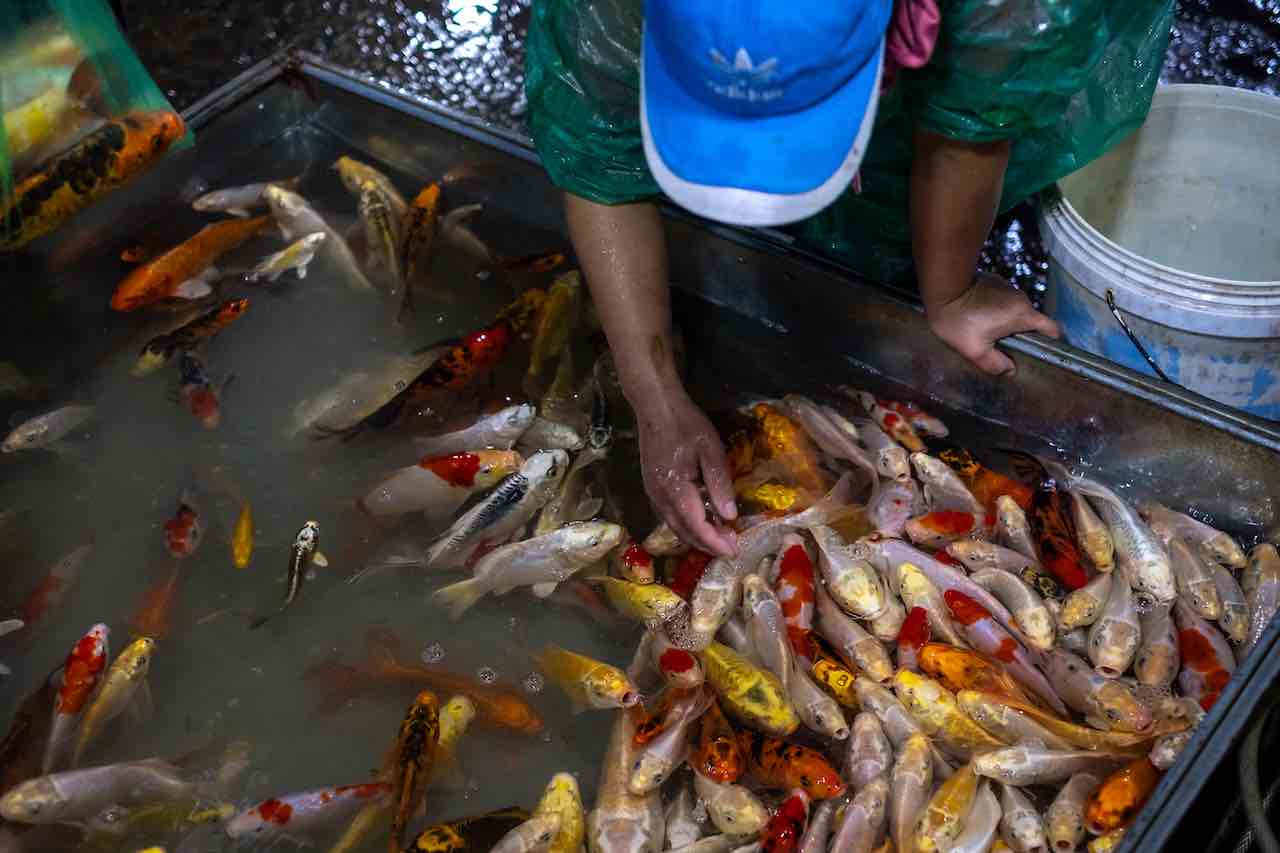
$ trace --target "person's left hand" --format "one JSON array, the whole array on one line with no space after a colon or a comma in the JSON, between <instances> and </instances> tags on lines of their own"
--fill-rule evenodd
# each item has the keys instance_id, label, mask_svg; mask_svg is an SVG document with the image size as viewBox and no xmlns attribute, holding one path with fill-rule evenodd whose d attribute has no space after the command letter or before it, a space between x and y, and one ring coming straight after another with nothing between
<instances>
[{"instance_id":1,"label":"person's left hand","mask_svg":"<svg viewBox=\"0 0 1280 853\"><path fill-rule=\"evenodd\" d=\"M1053 338L1061 336L1058 324L1052 319L1034 309L1029 299L1002 277L988 273L978 273L970 287L950 302L926 307L928 325L935 335L978 367L988 373L1000 376L1012 376L1016 369L1013 361L995 347L996 342L1007 336L1024 332L1039 332Z\"/></svg>"}]
</instances>

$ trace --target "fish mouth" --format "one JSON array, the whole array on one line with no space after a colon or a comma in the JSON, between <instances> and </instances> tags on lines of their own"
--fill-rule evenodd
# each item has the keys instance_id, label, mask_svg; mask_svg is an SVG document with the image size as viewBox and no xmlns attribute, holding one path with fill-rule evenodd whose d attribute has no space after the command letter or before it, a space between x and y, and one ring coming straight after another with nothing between
<instances>
[{"instance_id":1,"label":"fish mouth","mask_svg":"<svg viewBox=\"0 0 1280 853\"><path fill-rule=\"evenodd\" d=\"M1117 678L1122 674L1116 668L1106 665L1100 665L1096 668L1099 674L1107 678Z\"/></svg>"},{"instance_id":2,"label":"fish mouth","mask_svg":"<svg viewBox=\"0 0 1280 853\"><path fill-rule=\"evenodd\" d=\"M624 692L621 698L622 707L627 708L637 705L641 700L641 694L635 691L627 690L629 691Z\"/></svg>"}]
</instances>

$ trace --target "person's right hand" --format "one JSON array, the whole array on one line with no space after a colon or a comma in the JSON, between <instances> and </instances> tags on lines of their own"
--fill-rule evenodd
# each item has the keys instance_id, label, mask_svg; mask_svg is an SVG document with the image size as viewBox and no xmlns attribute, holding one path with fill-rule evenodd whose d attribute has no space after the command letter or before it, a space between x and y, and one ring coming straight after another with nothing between
<instances>
[{"instance_id":1,"label":"person's right hand","mask_svg":"<svg viewBox=\"0 0 1280 853\"><path fill-rule=\"evenodd\" d=\"M637 412L642 474L645 489L659 517L669 525L683 542L717 556L729 557L736 554L737 544L734 532L721 524L709 522L699 483L705 485L712 509L721 522L729 522L738 516L727 460L718 434L707 418L682 389L677 388L643 413Z\"/></svg>"}]
</instances>

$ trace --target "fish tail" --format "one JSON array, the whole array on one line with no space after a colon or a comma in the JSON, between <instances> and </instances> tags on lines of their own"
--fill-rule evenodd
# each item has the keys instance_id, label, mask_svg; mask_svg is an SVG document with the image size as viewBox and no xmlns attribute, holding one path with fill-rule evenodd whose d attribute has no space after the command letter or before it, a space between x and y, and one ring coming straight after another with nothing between
<instances>
[{"instance_id":1,"label":"fish tail","mask_svg":"<svg viewBox=\"0 0 1280 853\"><path fill-rule=\"evenodd\" d=\"M433 593L433 601L449 610L450 619L456 620L485 595L488 589L475 578L471 578L442 588Z\"/></svg>"},{"instance_id":2,"label":"fish tail","mask_svg":"<svg viewBox=\"0 0 1280 853\"><path fill-rule=\"evenodd\" d=\"M1037 484L1049 479L1049 474L1042 462L1033 455L1025 452L1008 448L996 448L996 450L1008 456L1016 474L1023 480Z\"/></svg>"}]
</instances>

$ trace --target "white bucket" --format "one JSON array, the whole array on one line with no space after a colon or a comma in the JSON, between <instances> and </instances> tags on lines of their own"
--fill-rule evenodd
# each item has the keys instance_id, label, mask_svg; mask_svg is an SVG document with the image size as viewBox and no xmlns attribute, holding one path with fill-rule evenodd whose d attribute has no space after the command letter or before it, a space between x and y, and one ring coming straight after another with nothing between
<instances>
[{"instance_id":1,"label":"white bucket","mask_svg":"<svg viewBox=\"0 0 1280 853\"><path fill-rule=\"evenodd\" d=\"M1127 325L1171 380L1206 396L1265 418L1280 419L1280 98L1219 86L1180 84L1159 87L1144 126L1096 161L1059 181L1061 199L1042 206L1041 233L1050 257L1046 311L1061 323L1067 342L1146 373L1155 375L1105 304L1109 289Z\"/></svg>"}]
</instances>

